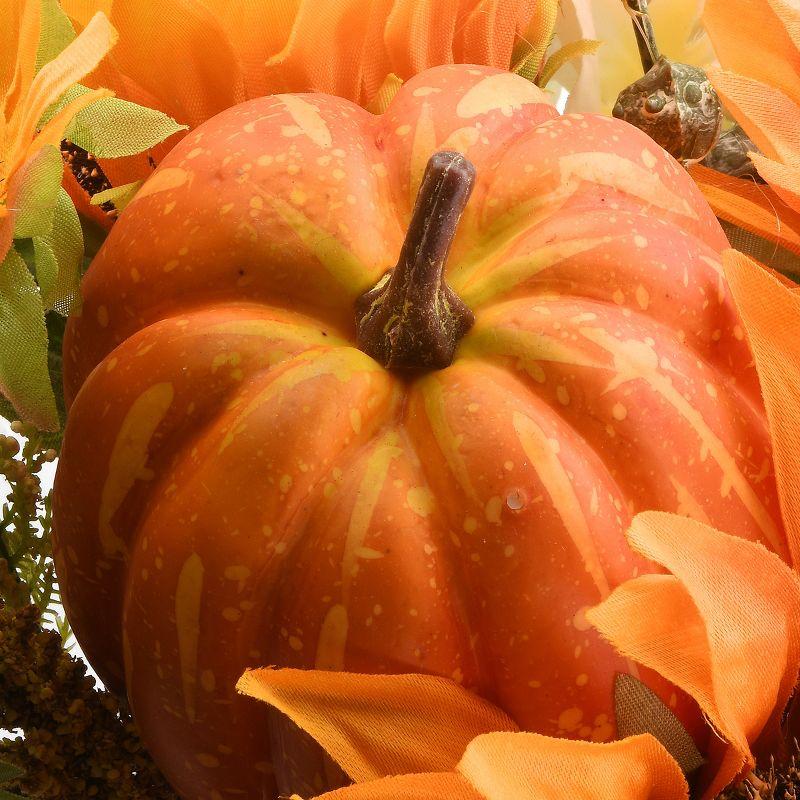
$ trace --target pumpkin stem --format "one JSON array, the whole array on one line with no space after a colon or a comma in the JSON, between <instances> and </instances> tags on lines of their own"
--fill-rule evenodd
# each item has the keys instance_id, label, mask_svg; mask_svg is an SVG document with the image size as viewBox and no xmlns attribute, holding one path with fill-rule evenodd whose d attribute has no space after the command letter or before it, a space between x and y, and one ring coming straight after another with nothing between
<instances>
[{"instance_id":1,"label":"pumpkin stem","mask_svg":"<svg viewBox=\"0 0 800 800\"><path fill-rule=\"evenodd\" d=\"M638 47L643 70L645 74L652 68L660 56L651 19L648 10L648 0L626 0L629 13L632 19L634 31Z\"/></svg>"},{"instance_id":2,"label":"pumpkin stem","mask_svg":"<svg viewBox=\"0 0 800 800\"><path fill-rule=\"evenodd\" d=\"M356 301L357 342L360 349L388 368L403 370L444 368L452 362L457 343L475 322L472 312L444 281L444 267L461 216L471 192L475 176L475 167L459 152L441 151L431 156L426 167L408 230L395 268L383 276L375 286Z\"/></svg>"}]
</instances>

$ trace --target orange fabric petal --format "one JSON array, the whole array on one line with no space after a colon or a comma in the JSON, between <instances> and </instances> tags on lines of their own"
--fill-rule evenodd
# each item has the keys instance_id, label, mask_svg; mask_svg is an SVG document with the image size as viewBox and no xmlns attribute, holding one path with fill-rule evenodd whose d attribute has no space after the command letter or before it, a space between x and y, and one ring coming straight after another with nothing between
<instances>
[{"instance_id":1,"label":"orange fabric petal","mask_svg":"<svg viewBox=\"0 0 800 800\"><path fill-rule=\"evenodd\" d=\"M360 0L346 0L336 3L320 3L315 0L302 0L286 46L267 61L266 66L275 91L319 91L339 95L363 104L372 96L387 73L394 70L402 79L408 76L392 68L381 42L383 24L391 8L391 0L377 0L366 7Z\"/></svg>"},{"instance_id":2,"label":"orange fabric petal","mask_svg":"<svg viewBox=\"0 0 800 800\"><path fill-rule=\"evenodd\" d=\"M800 9L794 0L769 0L769 4L775 14L781 22L796 48L800 49Z\"/></svg>"},{"instance_id":3,"label":"orange fabric petal","mask_svg":"<svg viewBox=\"0 0 800 800\"><path fill-rule=\"evenodd\" d=\"M4 97L3 115L8 120L21 98L25 97L28 92L35 73L35 67L41 21L41 4L37 2L11 2L5 0L0 8L2 12L3 27L8 31L5 38L12 32L19 38L2 57L3 72L0 76L0 88ZM8 44L7 40L2 44Z\"/></svg>"},{"instance_id":4,"label":"orange fabric petal","mask_svg":"<svg viewBox=\"0 0 800 800\"><path fill-rule=\"evenodd\" d=\"M213 12L196 0L168 0L164 3L146 2L139 0L113 0L111 22L120 31L120 39L111 56L93 74L89 82L90 86L111 88L121 97L165 112L181 123L194 127L223 110L245 99L240 65L222 25Z\"/></svg>"},{"instance_id":5,"label":"orange fabric petal","mask_svg":"<svg viewBox=\"0 0 800 800\"><path fill-rule=\"evenodd\" d=\"M693 165L689 171L717 216L780 245L796 253L800 253L800 206L795 210L787 205L771 188L747 179L731 177L699 165Z\"/></svg>"},{"instance_id":6,"label":"orange fabric petal","mask_svg":"<svg viewBox=\"0 0 800 800\"><path fill-rule=\"evenodd\" d=\"M688 787L680 767L656 739L647 734L605 744L552 738L533 733L491 733L477 737L469 745L457 768L487 800L563 800L567 798L590 798L600 800L680 800L688 798Z\"/></svg>"},{"instance_id":7,"label":"orange fabric petal","mask_svg":"<svg viewBox=\"0 0 800 800\"><path fill-rule=\"evenodd\" d=\"M751 0L707 0L704 8L703 21L719 61L727 70L776 87L796 102L800 102L800 53L796 44L790 36L784 24L767 2L755 2ZM769 0L774 8L778 8L780 4L774 0Z\"/></svg>"},{"instance_id":8,"label":"orange fabric petal","mask_svg":"<svg viewBox=\"0 0 800 800\"><path fill-rule=\"evenodd\" d=\"M751 158L759 173L784 202L800 214L800 160L795 161L795 166L785 165L764 157L756 153L752 153Z\"/></svg>"},{"instance_id":9,"label":"orange fabric petal","mask_svg":"<svg viewBox=\"0 0 800 800\"><path fill-rule=\"evenodd\" d=\"M360 782L398 774L447 771L455 767L469 742L477 735L492 731L516 731L518 726L496 707L449 680L429 675L367 675L291 669L262 669L244 673L237 686L238 691L268 703L281 711L317 741L353 780Z\"/></svg>"},{"instance_id":10,"label":"orange fabric petal","mask_svg":"<svg viewBox=\"0 0 800 800\"><path fill-rule=\"evenodd\" d=\"M783 519L793 566L800 569L800 484L797 477L800 473L800 430L797 424L797 410L800 406L800 341L796 333L800 327L800 294L790 289L743 254L730 250L723 254L723 268L747 333L757 367L773 443L773 457Z\"/></svg>"},{"instance_id":11,"label":"orange fabric petal","mask_svg":"<svg viewBox=\"0 0 800 800\"><path fill-rule=\"evenodd\" d=\"M394 776L364 783L359 783L318 796L315 800L485 800L484 796L474 789L462 775L452 772L442 772Z\"/></svg>"},{"instance_id":12,"label":"orange fabric petal","mask_svg":"<svg viewBox=\"0 0 800 800\"><path fill-rule=\"evenodd\" d=\"M714 726L729 744L703 795L712 798L735 777L744 773L755 763L749 747L765 729L772 730L794 686L800 664L800 637L795 623L800 614L800 581L793 571L761 545L730 536L693 520L661 512L645 512L635 517L627 536L633 549L670 570L673 575L649 575L626 582L587 614L587 618L621 653L653 669L694 697Z\"/></svg>"},{"instance_id":13,"label":"orange fabric petal","mask_svg":"<svg viewBox=\"0 0 800 800\"><path fill-rule=\"evenodd\" d=\"M94 16L81 34L74 40L54 59L41 69L33 80L19 110L20 116L14 129L15 143L12 147L13 152L32 139L39 120L47 107L57 100L68 88L93 70L109 51L116 41L117 33L103 14L99 13Z\"/></svg>"},{"instance_id":14,"label":"orange fabric petal","mask_svg":"<svg viewBox=\"0 0 800 800\"><path fill-rule=\"evenodd\" d=\"M800 165L800 130L796 124L800 116L800 106L779 89L748 77L721 70L709 70L708 75L725 106L757 146L767 155L785 162Z\"/></svg>"}]
</instances>

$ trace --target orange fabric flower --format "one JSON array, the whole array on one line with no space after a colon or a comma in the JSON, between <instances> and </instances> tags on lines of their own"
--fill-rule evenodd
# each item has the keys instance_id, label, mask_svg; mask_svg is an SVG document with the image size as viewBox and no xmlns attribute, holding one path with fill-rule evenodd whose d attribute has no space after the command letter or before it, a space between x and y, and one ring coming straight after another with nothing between
<instances>
[{"instance_id":1,"label":"orange fabric flower","mask_svg":"<svg viewBox=\"0 0 800 800\"><path fill-rule=\"evenodd\" d=\"M160 4L132 0L63 0L62 6L78 26L85 24L96 9L106 9L121 38L111 57L93 74L90 84L112 88L119 97L161 110L192 128L234 104L270 93L315 91L340 95L367 107L390 75L403 80L431 66L447 63L477 63L509 69L515 44L528 41L531 51L543 56L555 24L558 0L372 0L292 0L271 4L256 0L166 0ZM102 163L113 185L122 185L147 176L151 170L145 156ZM179 140L175 137L153 152L156 162Z\"/></svg>"},{"instance_id":2,"label":"orange fabric flower","mask_svg":"<svg viewBox=\"0 0 800 800\"><path fill-rule=\"evenodd\" d=\"M46 145L59 145L68 122L82 109L111 92L102 88L83 95L70 102L37 132L38 124L46 109L53 103L74 83L93 70L115 43L116 33L103 14L93 16L82 33L55 58L36 72L37 51L40 38L40 6L38 2L20 4L6 1L0 5L4 18L18 19L18 42L16 48L10 48L13 58L6 51L0 67L0 88L5 96L0 120L0 263L11 246L17 209L17 197L27 182L35 175L38 157Z\"/></svg>"},{"instance_id":3,"label":"orange fabric flower","mask_svg":"<svg viewBox=\"0 0 800 800\"><path fill-rule=\"evenodd\" d=\"M550 800L588 796L601 800L685 800L688 796L686 782L676 762L650 734L605 744L572 741L521 732L503 712L449 680L426 675L377 676L285 669L248 671L239 682L239 690L279 708L320 743L355 782L354 786L323 794L318 800L491 800Z\"/></svg>"},{"instance_id":4,"label":"orange fabric flower","mask_svg":"<svg viewBox=\"0 0 800 800\"><path fill-rule=\"evenodd\" d=\"M759 174L770 184L764 188L744 179L732 179L701 167L693 168L692 173L719 217L800 254L800 135L797 124L800 114L800 78L796 68L800 58L800 7L786 0L707 0L703 20L722 68L709 71L709 76L727 109L764 154L750 154Z\"/></svg>"},{"instance_id":5,"label":"orange fabric flower","mask_svg":"<svg viewBox=\"0 0 800 800\"><path fill-rule=\"evenodd\" d=\"M444 796L468 800L521 800L533 797L551 799L576 797L681 800L688 797L686 782L675 759L648 733L605 744L560 740L520 731L504 713L450 681L425 675L373 676L308 671L267 669L247 672L239 682L239 690L276 707L317 740L355 782L353 786L325 794L323 800L426 800ZM644 512L635 518L627 538L635 551L667 568L669 574L649 574L626 582L586 615L588 620L626 657L657 671L696 700L715 731L700 779L704 798L712 798L731 781L745 777L755 764L755 754L776 753L781 743L778 722L796 683L800 666L800 578L781 559L758 544L734 537L688 518L660 512ZM752 345L771 426L782 512L794 565L800 556L800 437L793 419L800 383L800 348L794 335L800 321L800 294L738 252L724 253L724 269Z\"/></svg>"}]
</instances>

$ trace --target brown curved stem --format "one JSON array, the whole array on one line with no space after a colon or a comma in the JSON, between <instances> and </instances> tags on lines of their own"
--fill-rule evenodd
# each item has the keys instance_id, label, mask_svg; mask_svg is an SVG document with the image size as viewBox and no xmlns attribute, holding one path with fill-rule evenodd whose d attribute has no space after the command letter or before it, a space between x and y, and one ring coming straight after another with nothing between
<instances>
[{"instance_id":1,"label":"brown curved stem","mask_svg":"<svg viewBox=\"0 0 800 800\"><path fill-rule=\"evenodd\" d=\"M452 362L457 343L475 321L472 312L444 281L444 268L459 220L472 190L475 174L474 166L462 154L451 151L440 151L431 156L425 171L404 243L396 267L356 301L357 340L359 348L388 368L403 370L443 368Z\"/></svg>"},{"instance_id":2,"label":"brown curved stem","mask_svg":"<svg viewBox=\"0 0 800 800\"><path fill-rule=\"evenodd\" d=\"M644 73L649 72L661 55L656 42L654 31L648 10L648 0L625 0L631 13L632 21Z\"/></svg>"}]
</instances>

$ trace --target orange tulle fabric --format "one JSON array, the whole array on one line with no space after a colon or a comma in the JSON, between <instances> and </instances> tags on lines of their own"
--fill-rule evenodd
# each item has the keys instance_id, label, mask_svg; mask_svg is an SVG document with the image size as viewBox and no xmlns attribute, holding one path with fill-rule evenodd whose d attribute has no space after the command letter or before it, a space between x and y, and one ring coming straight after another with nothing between
<instances>
[{"instance_id":1,"label":"orange tulle fabric","mask_svg":"<svg viewBox=\"0 0 800 800\"><path fill-rule=\"evenodd\" d=\"M191 129L230 106L262 95L285 92L323 92L338 95L368 107L391 73L402 81L431 66L449 63L475 63L509 69L515 49L526 43L529 51L543 55L555 26L558 0L444 0L435 3L416 0L287 0L278 3L255 0L167 0L157 3L134 0L63 0L62 5L79 29L97 9L105 10L121 37L117 47L86 83L112 89L117 96L164 112ZM102 163L113 185L123 185L148 176L151 168L145 155ZM157 161L180 139L174 136L150 155Z\"/></svg>"},{"instance_id":2,"label":"orange tulle fabric","mask_svg":"<svg viewBox=\"0 0 800 800\"><path fill-rule=\"evenodd\" d=\"M770 186L762 187L742 179L726 179L701 168L693 168L693 174L718 216L764 238L777 243L796 253L800 229L797 216L800 212L800 135L797 124L800 113L800 6L787 0L706 0L703 21L721 66L708 73L726 108L762 152L751 156L759 174Z\"/></svg>"},{"instance_id":3,"label":"orange tulle fabric","mask_svg":"<svg viewBox=\"0 0 800 800\"><path fill-rule=\"evenodd\" d=\"M430 676L378 676L267 669L247 672L238 683L240 691L275 706L316 739L354 781L354 785L320 796L328 800L426 800L444 796L468 800L558 800L575 797L676 800L688 799L687 784L677 763L654 737L644 734L605 744L557 739L520 731L504 713L450 681ZM668 573L641 576L623 584L587 614L587 620L625 656L660 673L696 700L715 732L698 780L703 798L712 798L732 781L746 777L760 756L781 751L779 721L797 681L800 664L800 579L795 571L767 549L679 515L645 511L635 517L627 536L632 549L665 568ZM800 291L732 249L724 254L724 269L752 346L771 427L782 514L794 565L800 557L800 435L795 422L800 397L800 348L795 333L800 325Z\"/></svg>"}]
</instances>

